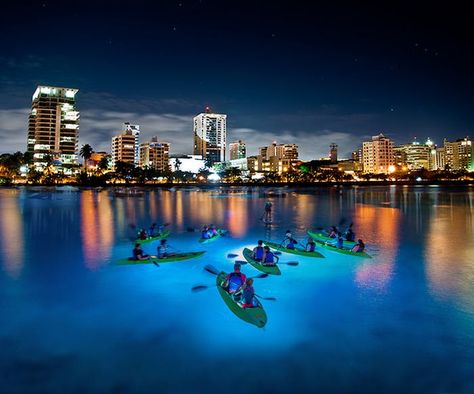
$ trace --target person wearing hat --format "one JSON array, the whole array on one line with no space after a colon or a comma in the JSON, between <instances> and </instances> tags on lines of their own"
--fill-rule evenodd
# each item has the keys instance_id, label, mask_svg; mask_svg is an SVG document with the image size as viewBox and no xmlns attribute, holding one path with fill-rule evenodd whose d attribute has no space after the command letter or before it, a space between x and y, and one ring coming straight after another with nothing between
<instances>
[{"instance_id":1,"label":"person wearing hat","mask_svg":"<svg viewBox=\"0 0 474 394\"><path fill-rule=\"evenodd\" d=\"M226 279L222 287L228 291L231 294L239 293L242 287L246 281L246 277L241 271L241 263L234 263L234 271L226 276Z\"/></svg>"}]
</instances>

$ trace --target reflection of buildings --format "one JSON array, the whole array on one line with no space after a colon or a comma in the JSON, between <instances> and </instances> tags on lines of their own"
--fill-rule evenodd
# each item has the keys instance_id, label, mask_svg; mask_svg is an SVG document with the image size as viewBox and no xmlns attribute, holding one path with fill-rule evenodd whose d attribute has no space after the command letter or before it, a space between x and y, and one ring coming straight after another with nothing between
<instances>
[{"instance_id":1,"label":"reflection of buildings","mask_svg":"<svg viewBox=\"0 0 474 394\"><path fill-rule=\"evenodd\" d=\"M194 138L194 155L200 155L211 165L217 162L225 162L226 144L226 121L227 115L212 113L209 107L206 107L205 113L199 114L193 118Z\"/></svg>"},{"instance_id":2,"label":"reflection of buildings","mask_svg":"<svg viewBox=\"0 0 474 394\"><path fill-rule=\"evenodd\" d=\"M247 206L248 200L243 198L233 196L228 198L228 214L229 212L228 223L229 229L233 237L243 237L247 233L248 219L247 212L248 214Z\"/></svg>"},{"instance_id":3,"label":"reflection of buildings","mask_svg":"<svg viewBox=\"0 0 474 394\"><path fill-rule=\"evenodd\" d=\"M114 239L114 227L111 203L106 194L98 195L90 190L81 192L81 229L83 250L86 266L90 269L94 269L103 264L109 259Z\"/></svg>"},{"instance_id":4,"label":"reflection of buildings","mask_svg":"<svg viewBox=\"0 0 474 394\"><path fill-rule=\"evenodd\" d=\"M375 207L370 205L360 204L356 204L354 222L357 223L356 234L356 238L361 236L368 246L370 254L370 246L375 244L380 251L377 257L377 262L371 261L364 261L357 269L355 280L358 285L364 288L373 288L379 290L384 290L390 281L392 274L399 243L399 228L401 213L399 209L386 207Z\"/></svg>"},{"instance_id":5,"label":"reflection of buildings","mask_svg":"<svg viewBox=\"0 0 474 394\"><path fill-rule=\"evenodd\" d=\"M16 193L12 196L2 196L0 199L0 212L2 212L2 217L0 221L0 241L4 254L3 258L4 264L4 270L11 276L15 278L20 275L23 265L23 254L24 246L22 217L20 208L18 205L18 196Z\"/></svg>"},{"instance_id":6,"label":"reflection of buildings","mask_svg":"<svg viewBox=\"0 0 474 394\"><path fill-rule=\"evenodd\" d=\"M48 156L50 156L54 163L60 165L66 173L70 173L73 166L77 164L78 135L79 131L79 113L76 109L75 104L75 96L78 91L77 89L45 86L38 86L32 98L32 108L29 116L28 127L28 135L27 150L32 153L35 166L41 170L48 166Z\"/></svg>"},{"instance_id":7,"label":"reflection of buildings","mask_svg":"<svg viewBox=\"0 0 474 394\"><path fill-rule=\"evenodd\" d=\"M426 246L425 256L427 275L431 289L438 295L446 295L451 292L466 295L470 303L474 292L472 285L474 274L473 258L474 254L474 231L473 210L469 211L469 206L473 208L474 202L472 196L468 196L470 200L468 205L456 205L449 201L438 201L442 204L432 205L431 216L425 242Z\"/></svg>"}]
</instances>

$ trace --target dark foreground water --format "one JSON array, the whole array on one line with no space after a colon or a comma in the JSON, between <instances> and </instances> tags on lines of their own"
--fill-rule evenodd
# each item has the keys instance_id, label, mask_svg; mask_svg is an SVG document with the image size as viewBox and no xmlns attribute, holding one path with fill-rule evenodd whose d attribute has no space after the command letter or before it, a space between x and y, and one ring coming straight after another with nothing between
<instances>
[{"instance_id":1,"label":"dark foreground water","mask_svg":"<svg viewBox=\"0 0 474 394\"><path fill-rule=\"evenodd\" d=\"M141 198L114 198L109 192L60 188L48 192L37 189L0 189L0 393L39 393L218 392L222 393L345 392L370 393L474 393L474 189L423 187L356 188L303 190L274 200L274 225L265 227L259 220L266 200L259 189L247 189L238 194L215 191L151 191ZM201 269L209 263L229 272L235 259L226 258L228 253L239 253L260 238L281 241L288 227L302 240L308 228L341 222L353 222L356 233L364 238L374 259L366 260L323 251L326 259L311 259L283 254L280 261L300 261L297 267L281 265L282 276L255 280L256 293L277 298L277 302L263 301L269 320L264 330L241 321L228 309L214 287L196 294L189 291L194 284L215 284L215 278ZM153 221L172 223L169 244L182 251L207 250L201 259L163 265L113 266L114 260L130 255L133 226L148 226ZM230 236L207 245L197 243L198 234L185 230L210 222L230 230ZM242 269L248 276L259 273L247 264ZM157 244L148 244L143 249L154 254Z\"/></svg>"}]
</instances>

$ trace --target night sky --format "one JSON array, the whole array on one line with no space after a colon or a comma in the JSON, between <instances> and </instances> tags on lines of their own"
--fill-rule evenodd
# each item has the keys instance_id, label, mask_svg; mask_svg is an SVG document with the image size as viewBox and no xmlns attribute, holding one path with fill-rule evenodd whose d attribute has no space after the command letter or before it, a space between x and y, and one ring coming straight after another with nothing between
<instances>
[{"instance_id":1,"label":"night sky","mask_svg":"<svg viewBox=\"0 0 474 394\"><path fill-rule=\"evenodd\" d=\"M132 1L57 2L46 0L33 3L18 1L2 4L0 68L0 153L26 149L26 124L32 94L38 84L79 88L76 105L81 112L80 145L89 143L97 150L110 150L110 138L126 120L141 125L143 141L155 135L172 143L171 153L192 153L192 117L209 105L214 111L228 114L228 143L239 138L248 143L248 154L257 154L257 148L273 141L298 143L303 160L326 156L331 142L337 142L342 157L357 148L363 139L382 132L399 143L430 138L441 145L443 137L455 139L474 134L472 129L474 50L471 12L448 2L441 8L433 4L421 5L381 2L377 5L335 3L320 5L303 2L223 1Z\"/></svg>"}]
</instances>

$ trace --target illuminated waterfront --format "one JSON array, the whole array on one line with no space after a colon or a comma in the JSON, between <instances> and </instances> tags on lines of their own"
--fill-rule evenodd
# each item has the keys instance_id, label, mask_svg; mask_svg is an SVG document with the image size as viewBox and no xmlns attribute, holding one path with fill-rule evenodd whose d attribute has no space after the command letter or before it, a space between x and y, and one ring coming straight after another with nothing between
<instances>
[{"instance_id":1,"label":"illuminated waterfront","mask_svg":"<svg viewBox=\"0 0 474 394\"><path fill-rule=\"evenodd\" d=\"M66 187L44 191L37 189L0 189L0 349L0 387L36 392L40 387L49 392L85 391L96 392L174 392L207 391L234 392L233 386L222 381L222 372L245 385L248 392L354 391L359 392L473 392L474 334L474 196L473 188L409 187L325 188L295 192L284 189L286 198L273 198L274 224L266 227L259 221L265 201L261 189L243 189L238 193L229 193L229 189L201 191L148 190L143 198L116 198L108 191L81 190ZM263 330L248 324L231 314L214 287L196 294L189 290L196 284L212 285L216 278L201 269L208 263L228 272L234 260L227 258L227 253L239 253L260 239L281 241L287 229L292 229L298 240L304 241L306 229L340 223L354 223L355 235L362 236L373 259L367 260L322 251L326 259L310 259L283 253L281 261L300 261L297 267L281 265L282 276L255 280L256 293L277 298L277 302L263 301L269 321ZM173 264L125 266L113 266L115 260L130 255L136 229L154 222L170 223L170 245L181 251L207 250L202 258ZM207 245L197 243L198 233L186 230L211 223L229 230L231 235ZM247 264L242 269L249 276L259 273ZM155 243L143 246L146 252L156 253Z\"/></svg>"}]
</instances>

